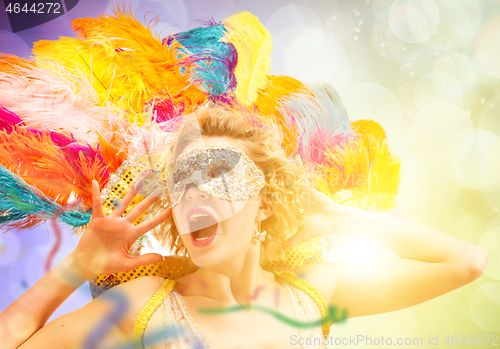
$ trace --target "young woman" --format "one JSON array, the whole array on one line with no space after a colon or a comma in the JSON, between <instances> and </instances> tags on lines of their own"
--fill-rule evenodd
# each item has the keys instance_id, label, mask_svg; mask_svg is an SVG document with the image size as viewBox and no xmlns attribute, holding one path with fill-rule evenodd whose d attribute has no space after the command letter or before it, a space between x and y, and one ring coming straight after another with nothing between
<instances>
[{"instance_id":1,"label":"young woman","mask_svg":"<svg viewBox=\"0 0 500 349\"><path fill-rule=\"evenodd\" d=\"M467 284L482 274L488 258L484 249L434 229L396 218L340 205L309 187L302 168L285 158L274 130L253 124L251 116L222 108L205 108L186 119L173 150L172 166L167 179L172 209L163 210L135 227L132 223L155 202L154 194L123 214L137 193L134 189L129 192L110 216L103 215L98 184L93 182L93 213L91 222L74 251L0 314L0 340L3 348L122 348L130 347L163 348L296 348L298 344L305 348L325 348L319 339L322 335L321 326L300 327L301 323L313 323L322 317L313 295L344 312L349 318L388 312L413 306ZM158 236L178 253L188 255L198 270L173 282L154 276L140 277L112 288L82 308L45 324L56 308L84 282L97 274L127 271L140 265L160 262L163 258L155 253L132 257L128 251L135 239L155 227ZM279 274L261 267L265 262L282 260L284 250L300 242L331 233L370 237L400 257L353 264L320 263L304 265L294 270L307 286L297 287ZM206 308L228 310L217 313L206 312Z\"/></svg>"}]
</instances>

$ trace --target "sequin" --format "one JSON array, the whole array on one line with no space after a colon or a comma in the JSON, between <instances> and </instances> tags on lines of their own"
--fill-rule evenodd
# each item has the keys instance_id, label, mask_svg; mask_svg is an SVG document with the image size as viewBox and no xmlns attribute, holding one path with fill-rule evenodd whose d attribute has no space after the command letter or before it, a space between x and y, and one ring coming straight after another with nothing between
<instances>
[{"instance_id":1,"label":"sequin","mask_svg":"<svg viewBox=\"0 0 500 349\"><path fill-rule=\"evenodd\" d=\"M178 156L171 172L167 177L167 185L172 206L179 204L184 194L186 187L190 184L196 184L200 190L220 199L231 201L246 200L259 193L266 183L262 172L250 158L242 151L238 149L226 146L209 146L211 147L199 148L184 152Z\"/></svg>"}]
</instances>

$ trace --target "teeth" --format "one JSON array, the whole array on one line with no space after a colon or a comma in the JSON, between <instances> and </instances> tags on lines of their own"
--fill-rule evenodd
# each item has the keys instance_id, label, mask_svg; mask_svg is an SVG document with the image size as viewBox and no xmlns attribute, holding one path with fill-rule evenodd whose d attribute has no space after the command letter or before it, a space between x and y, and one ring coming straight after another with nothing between
<instances>
[{"instance_id":1,"label":"teeth","mask_svg":"<svg viewBox=\"0 0 500 349\"><path fill-rule=\"evenodd\" d=\"M190 221L193 222L198 218L201 217L208 217L208 215L206 214L201 213L198 213L191 215L189 218Z\"/></svg>"},{"instance_id":2,"label":"teeth","mask_svg":"<svg viewBox=\"0 0 500 349\"><path fill-rule=\"evenodd\" d=\"M208 239L210 237L205 237L201 238L195 238L196 241L203 241Z\"/></svg>"}]
</instances>

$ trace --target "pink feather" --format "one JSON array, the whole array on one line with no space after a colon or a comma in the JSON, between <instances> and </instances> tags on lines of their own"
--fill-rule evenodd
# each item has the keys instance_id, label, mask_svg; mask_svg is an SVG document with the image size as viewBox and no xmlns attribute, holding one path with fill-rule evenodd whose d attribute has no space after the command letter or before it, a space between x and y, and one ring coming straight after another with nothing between
<instances>
[{"instance_id":1,"label":"pink feather","mask_svg":"<svg viewBox=\"0 0 500 349\"><path fill-rule=\"evenodd\" d=\"M15 66L15 73L7 70L0 71L0 104L16 114L23 120L26 126L36 129L45 128L53 130L64 130L72 134L79 142L88 142L94 145L98 143L98 137L93 131L97 131L107 139L111 139L114 132L110 130L110 125L123 124L122 114L115 112L112 108L97 106L95 92L87 82L81 80L80 84L88 88L80 91L75 84L56 76L45 70L32 66Z\"/></svg>"},{"instance_id":2,"label":"pink feather","mask_svg":"<svg viewBox=\"0 0 500 349\"><path fill-rule=\"evenodd\" d=\"M333 133L329 130L318 128L314 132L310 138L307 148L304 147L302 143L302 139L299 139L299 153L303 161L304 161L319 165L326 165L325 150L332 149L337 146L342 148L349 140L354 138L353 135L342 133Z\"/></svg>"}]
</instances>

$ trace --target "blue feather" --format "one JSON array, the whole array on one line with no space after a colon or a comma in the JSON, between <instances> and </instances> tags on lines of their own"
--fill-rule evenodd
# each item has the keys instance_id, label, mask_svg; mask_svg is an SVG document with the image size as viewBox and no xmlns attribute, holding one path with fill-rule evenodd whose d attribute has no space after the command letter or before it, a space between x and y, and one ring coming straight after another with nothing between
<instances>
[{"instance_id":1,"label":"blue feather","mask_svg":"<svg viewBox=\"0 0 500 349\"><path fill-rule=\"evenodd\" d=\"M57 216L60 221L74 227L76 229L90 222L91 214L91 210L85 210L82 206L71 210L65 210L62 206L40 191L27 183L21 178L4 167L0 164L0 183L3 183L0 187L0 225L25 219L36 218L43 220L48 219L52 219Z\"/></svg>"},{"instance_id":2,"label":"blue feather","mask_svg":"<svg viewBox=\"0 0 500 349\"><path fill-rule=\"evenodd\" d=\"M336 90L332 85L326 83L308 84L307 86L322 103L325 112L323 113L321 117L317 119L319 127L331 129L334 133L355 134L350 125L350 122L346 111L341 100L340 96Z\"/></svg>"},{"instance_id":3,"label":"blue feather","mask_svg":"<svg viewBox=\"0 0 500 349\"><path fill-rule=\"evenodd\" d=\"M333 86L324 83L318 84L310 84L306 85L316 98L305 98L302 94L292 95L285 103L286 107L289 108L293 115L296 115L297 125L299 132L303 137L302 144L307 147L310 141L311 136L318 130L322 130L331 135L340 134L347 135L355 135L355 133L350 125L349 118L338 93Z\"/></svg>"},{"instance_id":4,"label":"blue feather","mask_svg":"<svg viewBox=\"0 0 500 349\"><path fill-rule=\"evenodd\" d=\"M195 28L188 31L177 33L167 39L167 44L170 45L174 38L185 47L184 54L190 55L190 58L198 63L196 68L193 68L195 81L201 82L201 87L211 95L216 96L222 95L235 89L236 85L236 79L234 72L237 62L237 52L233 44L221 41L226 31L223 25L219 24L209 23L211 26Z\"/></svg>"}]
</instances>

